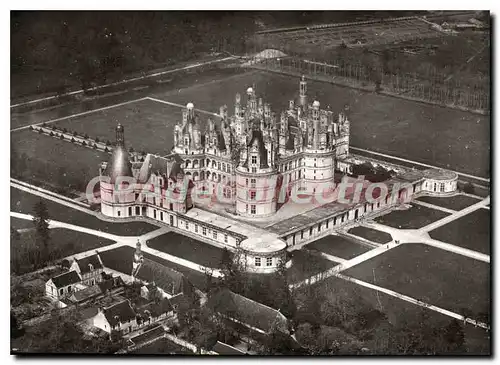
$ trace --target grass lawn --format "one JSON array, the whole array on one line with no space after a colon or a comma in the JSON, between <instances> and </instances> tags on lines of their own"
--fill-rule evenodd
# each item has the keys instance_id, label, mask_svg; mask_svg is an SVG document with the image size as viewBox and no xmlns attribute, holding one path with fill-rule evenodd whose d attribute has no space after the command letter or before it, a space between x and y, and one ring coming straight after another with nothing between
<instances>
[{"instance_id":1,"label":"grass lawn","mask_svg":"<svg viewBox=\"0 0 500 365\"><path fill-rule=\"evenodd\" d=\"M417 200L431 204L450 209L459 211L467 207L476 203L480 202L480 200L475 198L463 195L458 195L450 197L437 197L425 196L417 198Z\"/></svg>"},{"instance_id":2,"label":"grass lawn","mask_svg":"<svg viewBox=\"0 0 500 365\"><path fill-rule=\"evenodd\" d=\"M147 245L152 248L208 267L217 268L222 260L223 249L211 245L181 234L174 232L169 232L165 234L148 241Z\"/></svg>"},{"instance_id":3,"label":"grass lawn","mask_svg":"<svg viewBox=\"0 0 500 365\"><path fill-rule=\"evenodd\" d=\"M119 223L103 221L99 219L95 216L54 202L15 188L11 187L10 191L11 195L11 211L27 214L33 214L33 206L41 199L46 204L50 219L64 222L112 234L124 236L129 236L142 235L158 228L157 226L146 222L129 222Z\"/></svg>"},{"instance_id":4,"label":"grass lawn","mask_svg":"<svg viewBox=\"0 0 500 365\"><path fill-rule=\"evenodd\" d=\"M301 250L295 250L288 253L288 254L292 259L292 263L291 267L287 269L287 277L289 283L294 283L305 279L311 276L327 270L338 264L328 260L318 255L315 255L303 249Z\"/></svg>"},{"instance_id":5,"label":"grass lawn","mask_svg":"<svg viewBox=\"0 0 500 365\"><path fill-rule=\"evenodd\" d=\"M356 227L352 228L347 232L353 234L366 239L377 243L384 244L392 241L392 236L385 232L361 226Z\"/></svg>"},{"instance_id":6,"label":"grass lawn","mask_svg":"<svg viewBox=\"0 0 500 365\"><path fill-rule=\"evenodd\" d=\"M483 313L488 313L490 304L490 265L464 256L416 243L402 244L384 254L375 257L343 272L343 274L387 288L433 305L459 313L465 310L469 312L471 317L484 320ZM375 269L375 280L373 271Z\"/></svg>"},{"instance_id":7,"label":"grass lawn","mask_svg":"<svg viewBox=\"0 0 500 365\"><path fill-rule=\"evenodd\" d=\"M101 162L106 161L111 157L108 153L101 152L52 137L28 130L11 133L11 148L14 152L12 157L17 161L23 159L24 166L21 180L29 181L31 180L42 181L48 185L67 186L71 186L80 191L84 191L84 188L88 182L99 174L99 166ZM24 153L26 158L22 159Z\"/></svg>"},{"instance_id":8,"label":"grass lawn","mask_svg":"<svg viewBox=\"0 0 500 365\"><path fill-rule=\"evenodd\" d=\"M449 215L448 213L438 210L429 208L419 205L414 204L408 210L395 210L385 215L375 218L376 222L392 227L402 229L418 229L445 217Z\"/></svg>"},{"instance_id":9,"label":"grass lawn","mask_svg":"<svg viewBox=\"0 0 500 365\"><path fill-rule=\"evenodd\" d=\"M173 146L173 135L175 123L182 120L182 113L180 108L148 100L143 100L132 103L85 115L67 119L56 123L59 128L65 128L69 131L75 131L82 135L86 133L92 138L98 137L102 141L109 140L114 143L116 136L115 129L117 124L120 123L124 126L125 132L126 149L132 147L136 150L149 152L164 155L168 154Z\"/></svg>"},{"instance_id":10,"label":"grass lawn","mask_svg":"<svg viewBox=\"0 0 500 365\"><path fill-rule=\"evenodd\" d=\"M105 267L121 272L130 274L132 271L132 265L135 249L129 246L122 246L111 250L100 252L100 256ZM170 261L158 257L145 252L143 252L144 257L168 267L184 274L192 284L201 290L205 290L206 286L206 279L203 273L190 269Z\"/></svg>"},{"instance_id":11,"label":"grass lawn","mask_svg":"<svg viewBox=\"0 0 500 365\"><path fill-rule=\"evenodd\" d=\"M413 102L336 86L328 83L308 81L308 93L310 100L314 98L320 101L323 107L329 105L334 112L343 110L345 104L349 104L350 108L349 114L351 122L351 142L353 146L364 148L429 164L482 176L488 176L490 152L490 120L488 116L480 116L461 111ZM236 92L241 92L243 102L246 102L245 89L255 83L257 94L272 105L273 110L277 112L288 106L288 100L298 96L299 82L297 78L264 72L246 74L209 85L183 89L176 93L154 93L158 98L182 104L192 101L196 107L207 110L217 112L220 105L226 104L233 114L234 96Z\"/></svg>"},{"instance_id":12,"label":"grass lawn","mask_svg":"<svg viewBox=\"0 0 500 365\"><path fill-rule=\"evenodd\" d=\"M341 236L333 235L328 235L318 240L308 244L305 247L309 249L320 251L325 253L345 259L350 259L370 250L371 248L367 246L357 243L353 240L348 239Z\"/></svg>"},{"instance_id":13,"label":"grass lawn","mask_svg":"<svg viewBox=\"0 0 500 365\"><path fill-rule=\"evenodd\" d=\"M50 236L49 253L52 260L58 260L65 257L82 252L113 244L113 241L80 232L60 228L50 229ZM19 240L11 240L11 258L12 268L17 273L24 273L36 269L35 265L38 261L34 252L41 250L36 241L36 232L32 230L20 234Z\"/></svg>"},{"instance_id":14,"label":"grass lawn","mask_svg":"<svg viewBox=\"0 0 500 365\"><path fill-rule=\"evenodd\" d=\"M491 214L490 210L484 209L478 209L462 217L429 232L430 236L435 239L477 251L487 254L490 254L491 246L491 235L490 224Z\"/></svg>"},{"instance_id":15,"label":"grass lawn","mask_svg":"<svg viewBox=\"0 0 500 365\"><path fill-rule=\"evenodd\" d=\"M313 287L319 287L323 290L334 290L337 296L343 296L352 301L352 298L356 298L356 302L360 305L379 310L386 314L388 321L395 326L404 326L408 323L416 323L422 314L428 316L429 320L437 326L441 325L445 326L450 322L451 318L442 314L417 306L402 300L353 283L343 279L335 277L331 277L323 281L314 284ZM477 353L486 354L490 353L490 346L486 331L467 324L464 329L466 344L470 353Z\"/></svg>"},{"instance_id":16,"label":"grass lawn","mask_svg":"<svg viewBox=\"0 0 500 365\"><path fill-rule=\"evenodd\" d=\"M32 221L31 220L27 220L11 217L10 218L10 222L11 228L13 228L17 230L22 229L30 229L34 228L34 225Z\"/></svg>"}]
</instances>

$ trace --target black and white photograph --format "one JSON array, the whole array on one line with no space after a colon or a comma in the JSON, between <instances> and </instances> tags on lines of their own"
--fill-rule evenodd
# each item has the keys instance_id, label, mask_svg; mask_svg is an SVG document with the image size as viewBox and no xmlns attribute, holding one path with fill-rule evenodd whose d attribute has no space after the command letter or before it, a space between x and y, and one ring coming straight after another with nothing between
<instances>
[{"instance_id":1,"label":"black and white photograph","mask_svg":"<svg viewBox=\"0 0 500 365\"><path fill-rule=\"evenodd\" d=\"M418 356L489 357L493 355L491 189L493 130L491 118L493 15L489 10L244 10L11 10L10 15L10 149L10 220L10 354L16 357L40 355L186 356L204 358L239 356L355 357Z\"/></svg>"}]
</instances>

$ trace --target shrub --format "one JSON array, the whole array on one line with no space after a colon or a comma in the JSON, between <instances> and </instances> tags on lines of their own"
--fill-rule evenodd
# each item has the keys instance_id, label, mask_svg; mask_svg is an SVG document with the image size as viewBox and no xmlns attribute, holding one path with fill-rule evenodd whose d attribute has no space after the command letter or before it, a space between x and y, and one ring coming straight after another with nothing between
<instances>
[{"instance_id":1,"label":"shrub","mask_svg":"<svg viewBox=\"0 0 500 365\"><path fill-rule=\"evenodd\" d=\"M110 144L111 144L109 140L106 141L106 146L110 146Z\"/></svg>"},{"instance_id":2,"label":"shrub","mask_svg":"<svg viewBox=\"0 0 500 365\"><path fill-rule=\"evenodd\" d=\"M42 128L39 128L38 131L41 135L43 132Z\"/></svg>"},{"instance_id":3,"label":"shrub","mask_svg":"<svg viewBox=\"0 0 500 365\"><path fill-rule=\"evenodd\" d=\"M84 138L86 139L90 139L89 138L88 134L85 134Z\"/></svg>"},{"instance_id":4,"label":"shrub","mask_svg":"<svg viewBox=\"0 0 500 365\"><path fill-rule=\"evenodd\" d=\"M105 147L104 151L106 152L110 152L109 151L108 147Z\"/></svg>"},{"instance_id":5,"label":"shrub","mask_svg":"<svg viewBox=\"0 0 500 365\"><path fill-rule=\"evenodd\" d=\"M82 141L82 146L86 146L87 145L85 141Z\"/></svg>"},{"instance_id":6,"label":"shrub","mask_svg":"<svg viewBox=\"0 0 500 365\"><path fill-rule=\"evenodd\" d=\"M93 148L96 149L97 149L97 145L98 144L94 143Z\"/></svg>"},{"instance_id":7,"label":"shrub","mask_svg":"<svg viewBox=\"0 0 500 365\"><path fill-rule=\"evenodd\" d=\"M74 135L75 137L79 135L78 134L75 130L73 133L73 137Z\"/></svg>"},{"instance_id":8,"label":"shrub","mask_svg":"<svg viewBox=\"0 0 500 365\"><path fill-rule=\"evenodd\" d=\"M54 133L52 131L48 134L52 137L54 136Z\"/></svg>"},{"instance_id":9,"label":"shrub","mask_svg":"<svg viewBox=\"0 0 500 365\"><path fill-rule=\"evenodd\" d=\"M43 122L42 125L42 127L45 127L46 126L46 122Z\"/></svg>"},{"instance_id":10,"label":"shrub","mask_svg":"<svg viewBox=\"0 0 500 365\"><path fill-rule=\"evenodd\" d=\"M96 144L97 143L99 143L99 139L97 136L95 139Z\"/></svg>"},{"instance_id":11,"label":"shrub","mask_svg":"<svg viewBox=\"0 0 500 365\"><path fill-rule=\"evenodd\" d=\"M63 134L61 134L60 137L61 140L64 140L65 138Z\"/></svg>"},{"instance_id":12,"label":"shrub","mask_svg":"<svg viewBox=\"0 0 500 365\"><path fill-rule=\"evenodd\" d=\"M72 136L71 141L73 144L75 141L75 140Z\"/></svg>"},{"instance_id":13,"label":"shrub","mask_svg":"<svg viewBox=\"0 0 500 365\"><path fill-rule=\"evenodd\" d=\"M30 125L29 128L30 130L34 130L34 129L33 125Z\"/></svg>"},{"instance_id":14,"label":"shrub","mask_svg":"<svg viewBox=\"0 0 500 365\"><path fill-rule=\"evenodd\" d=\"M129 150L130 153L133 153L134 151L133 147L130 147Z\"/></svg>"},{"instance_id":15,"label":"shrub","mask_svg":"<svg viewBox=\"0 0 500 365\"><path fill-rule=\"evenodd\" d=\"M66 133L68 132L66 128L63 128L63 132Z\"/></svg>"}]
</instances>

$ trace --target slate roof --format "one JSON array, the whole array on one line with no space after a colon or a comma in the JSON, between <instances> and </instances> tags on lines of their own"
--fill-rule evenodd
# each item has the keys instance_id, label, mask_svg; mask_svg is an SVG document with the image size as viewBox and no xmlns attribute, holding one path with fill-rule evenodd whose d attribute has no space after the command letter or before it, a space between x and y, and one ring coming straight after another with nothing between
<instances>
[{"instance_id":1,"label":"slate roof","mask_svg":"<svg viewBox=\"0 0 500 365\"><path fill-rule=\"evenodd\" d=\"M79 275L76 271L72 271L68 272L52 278L52 281L56 287L57 288L61 288L74 284L78 283L82 280L81 279Z\"/></svg>"},{"instance_id":2,"label":"slate roof","mask_svg":"<svg viewBox=\"0 0 500 365\"><path fill-rule=\"evenodd\" d=\"M79 268L80 268L81 274L85 274L90 272L90 266L88 265L92 265L93 269L93 270L102 269L103 267L101 263L97 254L94 254L94 255L82 258L83 259L76 259L75 257L75 262L77 263Z\"/></svg>"},{"instance_id":3,"label":"slate roof","mask_svg":"<svg viewBox=\"0 0 500 365\"><path fill-rule=\"evenodd\" d=\"M127 246L122 246L115 249L111 250L104 251L99 253L99 255L105 268L108 268L124 274L131 275L133 266L133 260L135 249L131 247Z\"/></svg>"},{"instance_id":4,"label":"slate roof","mask_svg":"<svg viewBox=\"0 0 500 365\"><path fill-rule=\"evenodd\" d=\"M253 129L252 131L252 135L250 141L247 146L250 147L255 143L257 144L258 152L259 152L260 168L269 168L267 156L267 151L265 147L262 131L260 130ZM248 167L249 163L249 160L250 156L246 156L248 157L243 165L244 167Z\"/></svg>"},{"instance_id":5,"label":"slate roof","mask_svg":"<svg viewBox=\"0 0 500 365\"><path fill-rule=\"evenodd\" d=\"M183 274L161 264L145 258L136 276L139 279L151 283L155 282L155 285L171 295L183 292L185 280Z\"/></svg>"},{"instance_id":6,"label":"slate roof","mask_svg":"<svg viewBox=\"0 0 500 365\"><path fill-rule=\"evenodd\" d=\"M105 170L105 175L110 177L110 182L114 184L118 177L133 177L132 166L130 161L128 152L126 151L124 146L119 145L114 147L111 158L108 163Z\"/></svg>"},{"instance_id":7,"label":"slate roof","mask_svg":"<svg viewBox=\"0 0 500 365\"><path fill-rule=\"evenodd\" d=\"M212 351L216 352L221 355L244 355L246 354L242 351L236 348L224 343L218 341L212 349Z\"/></svg>"},{"instance_id":8,"label":"slate roof","mask_svg":"<svg viewBox=\"0 0 500 365\"><path fill-rule=\"evenodd\" d=\"M148 310L151 315L151 316L156 318L165 313L167 313L173 310L173 308L169 300L165 298L159 302L151 302L137 309L137 312L142 315L140 316L147 317L146 312Z\"/></svg>"},{"instance_id":9,"label":"slate roof","mask_svg":"<svg viewBox=\"0 0 500 365\"><path fill-rule=\"evenodd\" d=\"M112 306L104 309L104 315L106 319L112 327L116 326L120 322L126 322L132 320L136 318L136 314L130 304L129 300L125 300Z\"/></svg>"},{"instance_id":10,"label":"slate roof","mask_svg":"<svg viewBox=\"0 0 500 365\"><path fill-rule=\"evenodd\" d=\"M228 317L235 319L255 328L257 328L267 333L271 332L274 327L284 332L288 330L288 319L278 311L272 308L235 293L227 289L221 289L209 299L209 304L212 309L217 312Z\"/></svg>"},{"instance_id":11,"label":"slate roof","mask_svg":"<svg viewBox=\"0 0 500 365\"><path fill-rule=\"evenodd\" d=\"M88 287L82 290L76 291L68 298L72 301L77 303L91 298L99 295L102 293L100 287L96 285L94 286Z\"/></svg>"}]
</instances>

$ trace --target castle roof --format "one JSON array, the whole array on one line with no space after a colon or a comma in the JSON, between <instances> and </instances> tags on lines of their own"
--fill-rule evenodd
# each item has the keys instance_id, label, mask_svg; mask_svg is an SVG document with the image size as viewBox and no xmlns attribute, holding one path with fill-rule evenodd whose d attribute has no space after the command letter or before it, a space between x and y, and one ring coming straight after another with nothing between
<instances>
[{"instance_id":1,"label":"castle roof","mask_svg":"<svg viewBox=\"0 0 500 365\"><path fill-rule=\"evenodd\" d=\"M250 147L256 144L258 149L259 155L260 164L260 168L265 168L269 167L268 162L267 155L267 151L265 147L263 135L261 130L259 129L252 129L252 135L250 141L247 146ZM248 167L249 161L248 163L249 156L247 156L247 159L243 165L244 167Z\"/></svg>"},{"instance_id":2,"label":"castle roof","mask_svg":"<svg viewBox=\"0 0 500 365\"><path fill-rule=\"evenodd\" d=\"M125 177L133 177L132 170L132 165L130 161L128 153L123 145L117 145L113 150L111 158L106 167L105 175L110 177L110 182L115 183L118 178Z\"/></svg>"},{"instance_id":3,"label":"castle roof","mask_svg":"<svg viewBox=\"0 0 500 365\"><path fill-rule=\"evenodd\" d=\"M81 281L81 279L79 275L76 271L70 271L55 277L51 279L54 284L57 288L62 288L69 285L75 284Z\"/></svg>"},{"instance_id":4,"label":"castle roof","mask_svg":"<svg viewBox=\"0 0 500 365\"><path fill-rule=\"evenodd\" d=\"M184 275L172 269L161 264L145 258L136 276L138 279L154 284L169 294L172 295L180 293L184 291L186 285L190 283L185 279Z\"/></svg>"}]
</instances>

